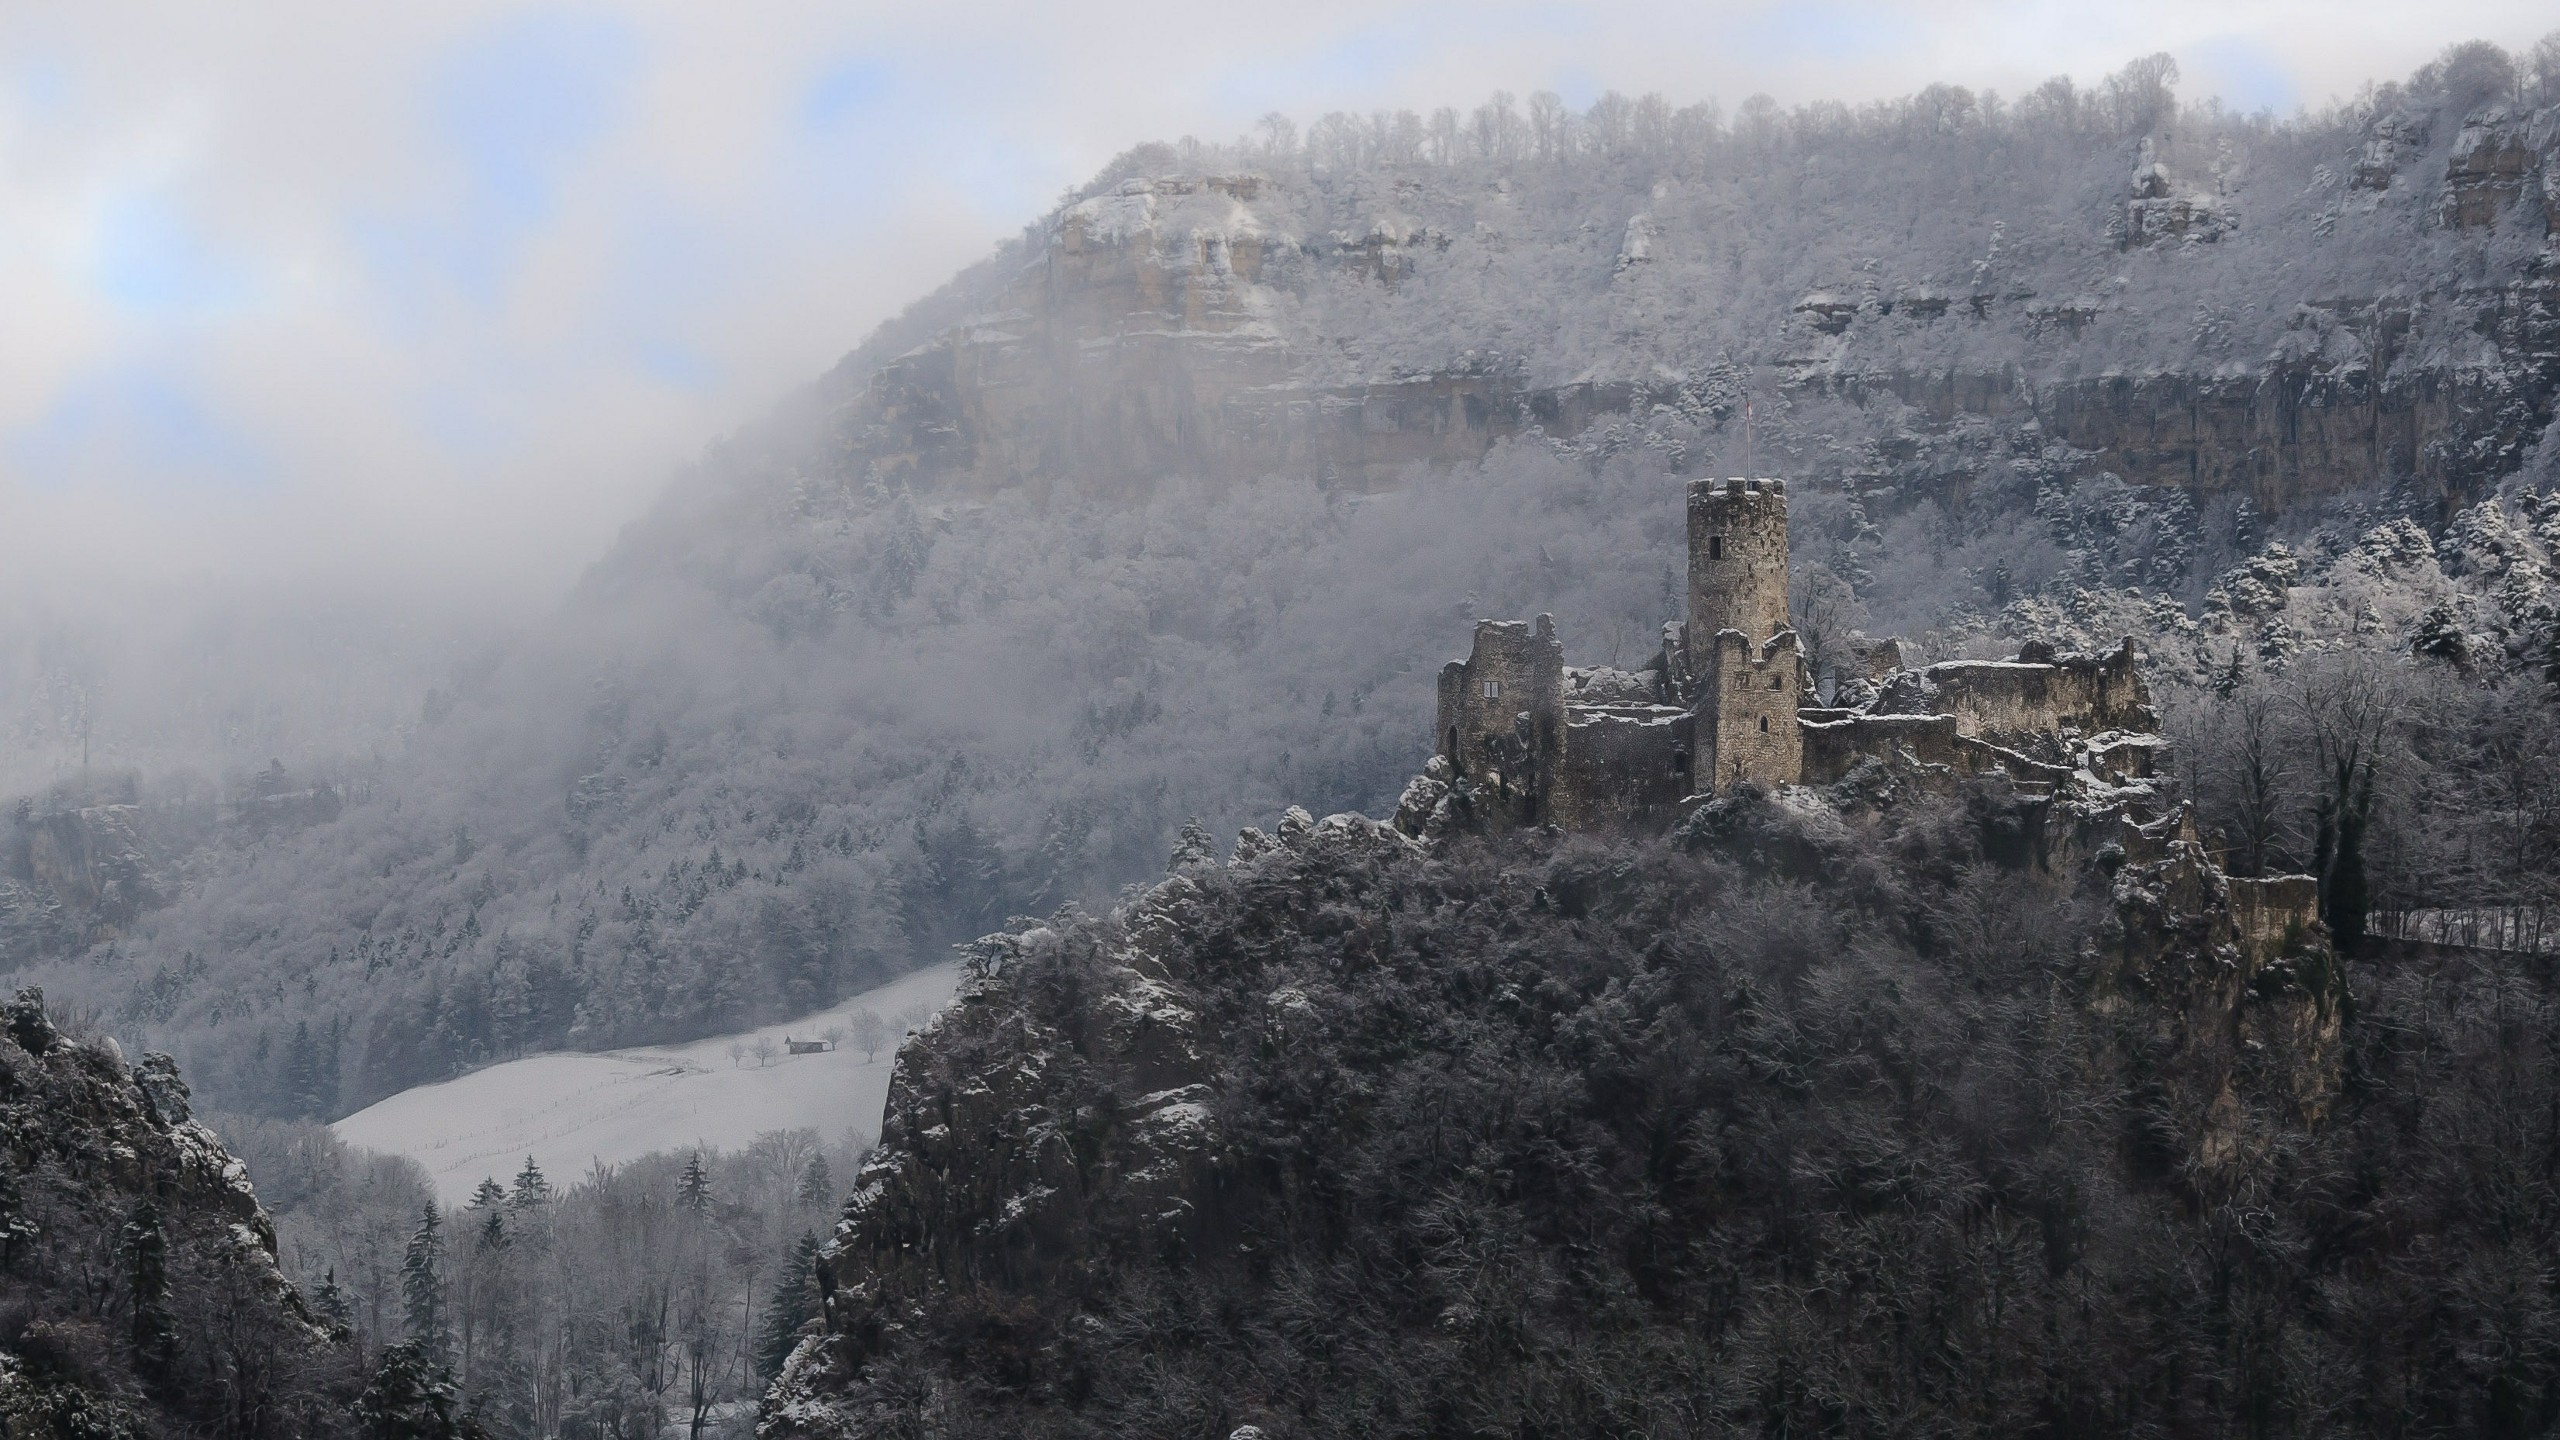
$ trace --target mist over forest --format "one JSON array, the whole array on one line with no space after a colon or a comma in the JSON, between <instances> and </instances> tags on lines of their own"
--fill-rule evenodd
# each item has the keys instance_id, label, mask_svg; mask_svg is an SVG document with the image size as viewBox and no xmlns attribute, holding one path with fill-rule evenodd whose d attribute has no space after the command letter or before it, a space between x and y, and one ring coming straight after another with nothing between
<instances>
[{"instance_id":1,"label":"mist over forest","mask_svg":"<svg viewBox=\"0 0 2560 1440\"><path fill-rule=\"evenodd\" d=\"M817 1008L1020 915L1100 900L1154 867L1187 817L1227 830L1284 808L1383 810L1425 753L1430 675L1478 616L1553 612L1580 654L1633 666L1680 595L1677 480L1741 467L1748 400L1752 465L1815 490L1796 523L1797 587L1837 631L1905 635L1945 657L2068 627L2049 606L2135 594L2198 614L2229 567L2281 537L2340 555L2371 526L2549 484L2548 382L2448 314L2396 338L2401 375L2499 376L2519 414L2352 474L2169 487L2011 413L1943 413L1899 375L2208 375L2325 345L2343 375L2375 366L2331 299L2484 283L2542 243L2536 225L2446 228L2435 195L2351 183L2380 126L2391 163L2429 173L2482 104L2537 96L2545 62L2473 46L2338 108L2282 121L2177 99L2172 61L2147 60L2086 91L2061 80L2008 102L1942 85L1893 104L1682 108L1613 96L1577 115L1542 95L1454 113L1278 121L1235 145L1144 146L1119 159L1054 217L886 327L768 421L712 445L556 607L498 631L437 632L356 616L159 631L159 712L133 658L76 631L16 642L19 753L52 768L21 814L137 802L134 870L88 922L13 900L0 927L24 974L182 1057L195 1084L231 1105L322 1118L455 1069L534 1050L687 1038ZM986 467L1018 443L996 425L1061 426L1095 376L1022 345L1036 407L937 450L914 403L885 423L883 384L989 320L1097 341L1119 331L1111 273L1023 298L1053 230L1105 236L1151 175L1264 174L1254 201L1130 232L1117 252L1192 286L1202 357L1236 350L1310 395L1434 374L1488 378L1490 403L1520 406L1557 386L1616 387L1623 398L1561 434L1490 425L1472 459L1279 465L1159 444L1146 358L1122 342L1099 382L1129 391L989 487ZM2153 245L2125 238L2131 177L2157 166L2215 227ZM1190 278L1152 248L1212 220L1264 247L1264 272ZM63 769L78 734L96 725L139 761ZM2164 628L2142 613L2077 626L2082 641ZM306 677L252 699L231 672Z\"/></svg>"},{"instance_id":2,"label":"mist over forest","mask_svg":"<svg viewBox=\"0 0 2560 1440\"><path fill-rule=\"evenodd\" d=\"M1235 140L1139 144L745 427L708 443L559 595L119 595L0 611L0 976L38 988L25 1066L83 1045L167 1053L272 1210L300 1316L439 1382L494 1434L893 1433L966 1411L959 1434L1882 1432L1898 1406L1937 1425L2190 1433L2241 1394L2293 1427L2532 1434L2560 1412L2545 1298L2497 1295L2493 1271L2551 1196L2523 1185L2504 1229L2446 1197L2500 1163L2548 1164L2546 1140L2429 1150L2427 1192L2381 1159L2437 1121L2487 1132L2537 1113L2553 1005L2527 962L2456 957L2440 1008L2376 944L2429 915L2547 918L2560 895L2560 33L2518 53L2475 41L2329 106L2280 117L2183 92L2169 55L2007 96L1944 85L1865 105L1497 95L1473 108L1271 117ZM1641 671L1687 603L1685 481L1723 474L1787 478L1792 622L1821 705L1870 698L1868 643L1899 636L1907 664L2136 647L2198 845L2220 877L2318 876L2317 1024L2348 1027L2314 1057L2220 1054L2211 1088L2073 958L2125 950L2122 884L2050 875L2000 901L2008 792L1859 811L1853 837L1745 796L1668 839L1362 850L1311 816L1393 817L1434 754L1436 677L1483 620L1551 615L1576 664ZM396 1092L530 1054L688 1042L792 1019L949 956L959 946L976 1007L907 1041L885 1134L773 1133L583 1176L517 1174L446 1216L412 1165L349 1151L324 1126ZM1198 1190L1179 1143L1144 1152L1201 1228L1168 1240L1141 1182L1008 1230L937 1187L920 1095L934 1084L1061 1119L1080 1163L1147 1130L1142 1104L1213 1089L1232 1132L1217 1185L1306 1186L1304 1209ZM1786 1287L1845 1266L1984 1320L1965 1365L1867 1340L1900 1300L1790 1311ZM2446 1305L2511 1359L2428 1348L2397 1381L2375 1378L2424 1265L2381 1232L2440 1225L2466 1288ZM1121 955L1144 952L1214 1032L1173 1063L1103 1061ZM881 1261L839 1299L837 1275L935 1233L966 1283ZM2152 1365L2151 1323L2191 1337L2179 1374L2099 1384L2095 1364ZM1378 1077L1436 1119L1406 1135L1348 1097ZM1203 1261L1209 1321L1176 1294L1203 1234L1252 1259ZM1829 1359L1833 1388L1785 1377L1799 1336ZM2326 1411L2301 1393L2350 1372L2361 1388ZM2069 1284L2132 1320L2071 1320ZM1321 1342L1323 1315L1362 1317L1359 1344ZM913 1300L913 1331L846 1315ZM1304 1168L1315 1153L1351 1156L1347 1189Z\"/></svg>"}]
</instances>

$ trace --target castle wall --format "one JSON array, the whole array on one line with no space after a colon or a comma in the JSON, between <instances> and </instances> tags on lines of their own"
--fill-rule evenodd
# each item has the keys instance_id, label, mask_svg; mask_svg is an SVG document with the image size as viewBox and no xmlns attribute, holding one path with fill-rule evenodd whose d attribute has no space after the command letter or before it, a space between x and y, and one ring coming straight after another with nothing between
<instances>
[{"instance_id":1,"label":"castle wall","mask_svg":"<svg viewBox=\"0 0 2560 1440\"><path fill-rule=\"evenodd\" d=\"M1962 735L1998 740L2051 737L2067 726L2088 735L2116 729L2150 730L2157 721L2130 643L2105 656L2068 655L2044 660L1944 662L1889 678L1877 706L1897 712L1953 714Z\"/></svg>"},{"instance_id":2,"label":"castle wall","mask_svg":"<svg viewBox=\"0 0 2560 1440\"><path fill-rule=\"evenodd\" d=\"M1773 787L1800 783L1803 772L1803 741L1798 715L1804 683L1802 660L1793 630L1782 630L1756 648L1740 631L1728 629L1715 635L1708 649L1697 696L1698 764L1695 793L1722 793L1743 780Z\"/></svg>"},{"instance_id":3,"label":"castle wall","mask_svg":"<svg viewBox=\"0 0 2560 1440\"><path fill-rule=\"evenodd\" d=\"M1568 706L1563 750L1549 805L1552 822L1578 830L1620 825L1650 827L1670 824L1691 789L1694 759L1692 715L1681 708L1652 705Z\"/></svg>"},{"instance_id":4,"label":"castle wall","mask_svg":"<svg viewBox=\"0 0 2560 1440\"><path fill-rule=\"evenodd\" d=\"M2310 934L2318 923L2318 881L2310 875L2295 875L2258 878L2231 877L2227 882L2229 907L2243 944L2259 964L2282 955L2289 943Z\"/></svg>"},{"instance_id":5,"label":"castle wall","mask_svg":"<svg viewBox=\"0 0 2560 1440\"><path fill-rule=\"evenodd\" d=\"M1921 763L1967 769L1969 761L1959 748L1956 719L1950 715L1877 715L1854 712L1810 711L1800 721L1802 782L1813 786L1840 781L1863 760L1907 750Z\"/></svg>"},{"instance_id":6,"label":"castle wall","mask_svg":"<svg viewBox=\"0 0 2560 1440\"><path fill-rule=\"evenodd\" d=\"M1461 775L1481 782L1498 778L1500 792L1523 823L1543 822L1543 805L1564 740L1562 647L1550 616L1541 615L1533 622L1479 620L1470 659L1445 665L1440 676L1436 727L1437 749Z\"/></svg>"},{"instance_id":7,"label":"castle wall","mask_svg":"<svg viewBox=\"0 0 2560 1440\"><path fill-rule=\"evenodd\" d=\"M1688 633L1695 644L1728 629L1739 631L1755 646L1788 627L1788 537L1784 482L1776 479L1735 480L1695 480L1686 487L1689 560Z\"/></svg>"}]
</instances>

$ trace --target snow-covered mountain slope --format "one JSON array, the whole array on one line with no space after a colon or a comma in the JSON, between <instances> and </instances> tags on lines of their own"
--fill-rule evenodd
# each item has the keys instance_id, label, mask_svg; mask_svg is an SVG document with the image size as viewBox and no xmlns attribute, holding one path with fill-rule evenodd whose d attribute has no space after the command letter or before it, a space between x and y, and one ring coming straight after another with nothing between
<instances>
[{"instance_id":1,"label":"snow-covered mountain slope","mask_svg":"<svg viewBox=\"0 0 2560 1440\"><path fill-rule=\"evenodd\" d=\"M671 1047L530 1056L394 1095L343 1119L333 1127L343 1140L371 1150L408 1156L426 1168L441 1199L459 1205L484 1177L507 1178L530 1155L549 1174L572 1179L596 1165L615 1166L649 1153L690 1146L735 1150L765 1131L811 1128L831 1137L851 1127L876 1134L898 1039L896 1029L874 1057L845 1037L831 1053L791 1055L779 1049L787 1039L812 1040L850 1027L853 1014L866 1008L888 1020L940 1008L958 983L956 965L922 970L821 1012L756 1030ZM776 1053L758 1056L759 1041L770 1042Z\"/></svg>"},{"instance_id":2,"label":"snow-covered mountain slope","mask_svg":"<svg viewBox=\"0 0 2560 1440\"><path fill-rule=\"evenodd\" d=\"M2560 375L2560 81L2473 46L2347 105L2280 123L2176 100L2158 67L2000 101L1941 86L1887 106L1680 112L1620 103L1531 125L1495 106L1471 126L1331 123L1286 149L1145 146L859 348L776 419L719 445L614 547L565 609L431 699L410 745L328 819L231 833L168 868L182 893L72 960L24 974L180 1056L210 1098L259 1113L328 1117L418 1083L537 1052L666 1044L813 1011L1025 915L1098 902L1160 866L1183 822L1268 824L1286 806L1382 813L1427 751L1432 675L1478 617L1553 614L1581 655L1641 664L1680 591L1679 482L1700 473L1788 474L1800 620L1994 654L2063 628L2161 639L2187 669L2340 644L2512 658L2543 644L2542 539L2494 576L2408 562L2464 525L2539 526L2560 468L2551 418ZM19 932L57 934L80 898L23 884Z\"/></svg>"}]
</instances>

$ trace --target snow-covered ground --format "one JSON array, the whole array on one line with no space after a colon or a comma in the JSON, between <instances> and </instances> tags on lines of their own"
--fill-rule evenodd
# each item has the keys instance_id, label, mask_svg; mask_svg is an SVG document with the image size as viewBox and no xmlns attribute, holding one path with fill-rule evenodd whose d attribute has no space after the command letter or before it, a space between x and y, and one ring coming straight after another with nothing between
<instances>
[{"instance_id":1,"label":"snow-covered ground","mask_svg":"<svg viewBox=\"0 0 2560 1440\"><path fill-rule=\"evenodd\" d=\"M895 1027L872 1062L848 1038L834 1052L793 1057L779 1053L784 1037L813 1040L865 1007L893 1022L902 1012L943 1006L958 983L956 964L914 973L819 1013L757 1030L661 1048L532 1056L394 1095L337 1122L333 1129L352 1145L413 1157L429 1171L441 1199L460 1203L485 1176L507 1181L531 1154L556 1181L572 1181L598 1162L613 1166L656 1151L692 1146L738 1148L763 1131L811 1127L832 1139L848 1128L877 1133L899 1033ZM771 1040L777 1053L764 1064L751 1051L759 1037ZM742 1060L731 1057L732 1046L750 1048Z\"/></svg>"}]
</instances>

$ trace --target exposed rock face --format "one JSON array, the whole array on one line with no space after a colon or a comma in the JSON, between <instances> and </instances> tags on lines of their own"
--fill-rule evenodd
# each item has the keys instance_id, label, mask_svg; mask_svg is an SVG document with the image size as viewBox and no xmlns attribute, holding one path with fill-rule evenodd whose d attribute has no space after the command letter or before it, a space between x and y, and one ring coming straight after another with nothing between
<instances>
[{"instance_id":1,"label":"exposed rock face","mask_svg":"<svg viewBox=\"0 0 2560 1440\"><path fill-rule=\"evenodd\" d=\"M2307 875L2251 880L2227 877L2190 838L2177 838L2151 858L2124 863L2114 876L2093 1005L2101 1013L2125 1022L2124 1043L2161 1078L2189 1154L2209 1171L2259 1156L2272 1137L2271 1120L2315 1123L2328 1113L2341 1079L2346 993L2342 970L2317 917L2317 882ZM2238 1097L2243 1088L2288 1099L2292 1115L2247 1117Z\"/></svg>"},{"instance_id":2,"label":"exposed rock face","mask_svg":"<svg viewBox=\"0 0 2560 1440\"><path fill-rule=\"evenodd\" d=\"M2553 417L2553 395L2560 390L2560 282L2539 279L2404 299L2307 300L2296 310L2286 342L2260 364L2238 374L2160 370L2038 380L2016 372L1993 374L1882 372L1834 381L1851 394L1886 391L1940 423L1966 416L2035 424L2043 433L2091 456L2089 463L2139 484L2183 489L2201 497L2239 493L2268 515L2323 497L2366 493L2405 478L2426 494L2474 498L2517 467Z\"/></svg>"},{"instance_id":3,"label":"exposed rock face","mask_svg":"<svg viewBox=\"0 0 2560 1440\"><path fill-rule=\"evenodd\" d=\"M2454 228L2468 230L2492 226L2506 209L2525 197L2542 162L2552 122L2547 113L2537 121L2501 105L2469 116L2457 137L2447 165L2443 209L2445 222Z\"/></svg>"},{"instance_id":4,"label":"exposed rock face","mask_svg":"<svg viewBox=\"0 0 2560 1440\"><path fill-rule=\"evenodd\" d=\"M21 963L44 955L68 953L107 938L171 896L175 883L153 851L146 813L138 804L102 805L40 813L24 803L9 820L0 821L0 963Z\"/></svg>"},{"instance_id":5,"label":"exposed rock face","mask_svg":"<svg viewBox=\"0 0 2560 1440\"><path fill-rule=\"evenodd\" d=\"M994 305L878 372L858 412L875 479L935 480L979 491L1079 474L1126 475L1135 483L1175 474L1247 477L1277 471L1328 475L1356 488L1376 488L1412 462L1450 463L1479 458L1494 440L1539 423L1565 434L1628 403L1625 391L1579 384L1534 393L1513 374L1494 367L1330 385L1310 376L1303 347L1293 348L1280 315L1290 293L1325 271L1392 286L1447 246L1447 237L1389 214L1371 215L1357 231L1305 234L1303 206L1276 204L1266 177L1249 175L1143 177L1067 207L1050 221L1040 253L1020 269Z\"/></svg>"},{"instance_id":6,"label":"exposed rock face","mask_svg":"<svg viewBox=\"0 0 2560 1440\"><path fill-rule=\"evenodd\" d=\"M335 1436L350 1433L353 1359L305 1307L276 1264L273 1229L249 1188L244 1167L189 1112L186 1088L167 1056L153 1055L128 1068L109 1042L72 1041L51 1024L36 991L0 1007L0 1295L0 1430L11 1435Z\"/></svg>"},{"instance_id":7,"label":"exposed rock face","mask_svg":"<svg viewBox=\"0 0 2560 1440\"><path fill-rule=\"evenodd\" d=\"M2560 368L2560 281L2528 249L2554 226L2560 110L2376 114L2348 152L2273 191L2230 154L2141 151L2130 182L2112 178L2083 235L2002 236L1961 279L1943 254L1870 255L1838 281L1735 301L1755 321L1701 344L1732 367L1854 397L1894 396L1935 423L1976 416L2086 452L2084 468L2206 495L2247 494L2263 513L2400 482L2466 504L2514 469L2551 417ZM873 481L939 482L976 491L1103 473L1140 487L1168 476L1310 475L1356 489L1391 485L1406 465L1467 463L1507 436L1562 438L1675 416L1722 425L1733 409L1732 376L1656 358L1689 348L1678 323L1609 318L1604 329L1647 332L1634 348L1509 329L1474 296L1485 285L1538 284L1537 311L1577 322L1638 303L1647 287L1691 285L1726 213L1661 180L1613 208L1586 287L1574 281L1596 219L1572 225L1578 191L1528 198L1536 187L1429 168L1329 177L1284 164L1267 173L1160 173L1125 179L1056 212L966 303L967 314L902 355L872 357L838 398L844 444ZM2223 295L2244 203L2252 208L2248 244L2312 261L2236 313ZM1895 234L1937 223L1910 195L1841 194L1841 214ZM2370 253L2413 224L2459 247L2399 259ZM2092 285L2082 259L2118 253L2127 272ZM1717 203L1750 208L1772 203L1749 190Z\"/></svg>"}]
</instances>

